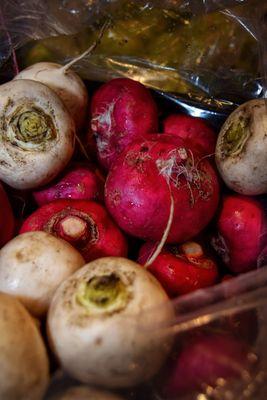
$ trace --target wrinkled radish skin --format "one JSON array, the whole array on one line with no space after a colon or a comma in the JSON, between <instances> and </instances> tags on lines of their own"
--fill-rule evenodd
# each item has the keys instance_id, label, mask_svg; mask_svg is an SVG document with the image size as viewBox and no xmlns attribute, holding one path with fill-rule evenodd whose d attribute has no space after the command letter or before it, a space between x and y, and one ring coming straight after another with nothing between
<instances>
[{"instance_id":1,"label":"wrinkled radish skin","mask_svg":"<svg viewBox=\"0 0 267 400\"><path fill-rule=\"evenodd\" d=\"M66 242L51 235L44 232L29 232L18 236L6 244L0 251L0 291L14 296L21 301L31 314L37 317L43 316L47 311L53 295L58 286L75 271L83 266L85 262L80 253Z\"/></svg>"},{"instance_id":2,"label":"wrinkled radish skin","mask_svg":"<svg viewBox=\"0 0 267 400\"><path fill-rule=\"evenodd\" d=\"M68 163L74 151L74 138L75 131L73 121L62 102L53 91L41 83L28 80L15 80L0 86L0 179L12 187L18 189L31 189L45 184L52 180Z\"/></svg>"},{"instance_id":3,"label":"wrinkled radish skin","mask_svg":"<svg viewBox=\"0 0 267 400\"><path fill-rule=\"evenodd\" d=\"M0 400L42 400L48 385L49 377L49 370L48 359L44 343L40 333L33 319L19 301L12 297L2 293L0 293L0 357L0 366L1 370L0 379Z\"/></svg>"},{"instance_id":4,"label":"wrinkled radish skin","mask_svg":"<svg viewBox=\"0 0 267 400\"><path fill-rule=\"evenodd\" d=\"M223 126L219 134L216 147L216 161L218 169L224 181L228 187L239 193L247 195L255 195L267 193L267 114L266 103L264 99L256 99L248 102L242 105L231 114Z\"/></svg>"},{"instance_id":5,"label":"wrinkled radish skin","mask_svg":"<svg viewBox=\"0 0 267 400\"><path fill-rule=\"evenodd\" d=\"M41 82L56 92L56 93L61 99L75 122L77 132L83 127L88 103L88 97L87 90L83 82L75 72L71 70L64 71L62 65L49 62L41 62L30 66L19 73L14 79L27 79Z\"/></svg>"},{"instance_id":6,"label":"wrinkled radish skin","mask_svg":"<svg viewBox=\"0 0 267 400\"><path fill-rule=\"evenodd\" d=\"M156 334L157 329L164 328L174 317L172 306L165 292L155 278L141 266L127 259L112 257L107 257L90 262L64 282L57 291L52 301L48 316L48 332L51 346L65 371L71 376L82 382L110 388L131 387L147 380L159 370L169 351L172 340L164 335Z\"/></svg>"},{"instance_id":7,"label":"wrinkled radish skin","mask_svg":"<svg viewBox=\"0 0 267 400\"><path fill-rule=\"evenodd\" d=\"M148 89L140 83L130 79L121 78L114 79L100 87L95 93L92 99L91 112L91 129L96 138L98 157L102 166L108 170L121 151L129 144L133 141L143 136L144 134L157 132L158 122L157 107Z\"/></svg>"},{"instance_id":8,"label":"wrinkled radish skin","mask_svg":"<svg viewBox=\"0 0 267 400\"><path fill-rule=\"evenodd\" d=\"M219 195L219 185L216 172L208 161L195 153L179 138L168 135L154 135L150 134L149 138L137 141L127 147L114 163L107 177L105 188L105 203L110 213L120 227L129 234L149 241L160 241L166 228L170 213L171 194L174 201L174 213L171 227L167 243L180 243L190 239L195 236L209 223L215 212L218 205Z\"/></svg>"}]
</instances>

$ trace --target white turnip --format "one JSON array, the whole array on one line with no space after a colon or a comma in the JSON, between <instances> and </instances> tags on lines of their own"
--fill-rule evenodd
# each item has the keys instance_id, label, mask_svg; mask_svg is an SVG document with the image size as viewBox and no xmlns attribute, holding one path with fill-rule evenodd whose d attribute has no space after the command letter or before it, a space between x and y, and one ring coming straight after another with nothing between
<instances>
[{"instance_id":1,"label":"white turnip","mask_svg":"<svg viewBox=\"0 0 267 400\"><path fill-rule=\"evenodd\" d=\"M130 387L145 381L155 374L161 366L170 349L171 339L162 335L156 335L154 331L167 325L174 316L172 307L165 292L155 278L141 266L127 259L115 257L106 257L89 263L66 280L57 290L50 307L48 315L48 332L51 345L63 368L68 374L82 382L111 388Z\"/></svg>"},{"instance_id":2,"label":"white turnip","mask_svg":"<svg viewBox=\"0 0 267 400\"><path fill-rule=\"evenodd\" d=\"M12 297L0 292L0 372L0 400L42 400L45 391L48 384L48 359L45 347L42 338L34 321L30 315L19 301Z\"/></svg>"},{"instance_id":3,"label":"white turnip","mask_svg":"<svg viewBox=\"0 0 267 400\"><path fill-rule=\"evenodd\" d=\"M74 151L75 135L74 123L63 103L53 91L41 83L28 80L14 80L0 86L0 179L12 187L19 189L31 189L45 184L52 180L68 163Z\"/></svg>"},{"instance_id":4,"label":"white turnip","mask_svg":"<svg viewBox=\"0 0 267 400\"><path fill-rule=\"evenodd\" d=\"M45 232L29 232L18 236L6 244L0 251L0 291L4 292L17 297L32 314L38 317L44 315L47 311L52 297L55 291L60 284L62 282L79 268L86 263L78 251L73 248L70 244Z\"/></svg>"},{"instance_id":5,"label":"white turnip","mask_svg":"<svg viewBox=\"0 0 267 400\"><path fill-rule=\"evenodd\" d=\"M41 62L30 66L18 74L14 79L27 79L37 81L42 83L54 90L64 103L75 123L77 130L81 129L84 123L88 104L88 96L86 86L81 79L74 71L67 69L62 65L50 62Z\"/></svg>"},{"instance_id":6,"label":"white turnip","mask_svg":"<svg viewBox=\"0 0 267 400\"><path fill-rule=\"evenodd\" d=\"M235 110L226 121L219 134L216 147L216 161L218 169L227 186L239 193L247 195L255 195L267 193L267 114L266 103L264 99L256 99L245 103Z\"/></svg>"}]
</instances>

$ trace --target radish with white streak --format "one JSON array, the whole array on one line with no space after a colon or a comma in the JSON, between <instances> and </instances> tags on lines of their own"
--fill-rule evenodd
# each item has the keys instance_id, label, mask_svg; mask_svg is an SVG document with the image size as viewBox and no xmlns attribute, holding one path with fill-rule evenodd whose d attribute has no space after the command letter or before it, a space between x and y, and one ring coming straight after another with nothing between
<instances>
[{"instance_id":1,"label":"radish with white streak","mask_svg":"<svg viewBox=\"0 0 267 400\"><path fill-rule=\"evenodd\" d=\"M157 373L169 352L172 341L170 337L163 334L164 329L174 317L172 306L165 292L155 278L141 266L127 259L116 257L106 257L94 261L86 265L69 278L58 288L51 303L48 315L48 332L51 346L60 362L62 367L69 375L82 382L110 388L131 387L147 380Z\"/></svg>"},{"instance_id":2,"label":"radish with white streak","mask_svg":"<svg viewBox=\"0 0 267 400\"><path fill-rule=\"evenodd\" d=\"M0 291L14 296L20 300L28 310L32 314L37 317L43 316L47 312L50 302L55 291L60 284L74 272L86 263L80 253L68 243L45 232L37 232L29 232L18 236L7 243L0 251Z\"/></svg>"},{"instance_id":3,"label":"radish with white streak","mask_svg":"<svg viewBox=\"0 0 267 400\"><path fill-rule=\"evenodd\" d=\"M228 187L239 193L247 195L259 195L267 192L267 109L266 100L262 99L255 99L247 102L243 104L232 113L226 121L219 134L216 147L216 161L218 169L224 181Z\"/></svg>"},{"instance_id":4,"label":"radish with white streak","mask_svg":"<svg viewBox=\"0 0 267 400\"><path fill-rule=\"evenodd\" d=\"M36 188L49 182L67 165L74 151L75 139L75 129L73 120L59 97L49 88L41 83L28 80L14 80L0 86L0 179L12 187L20 190Z\"/></svg>"}]
</instances>

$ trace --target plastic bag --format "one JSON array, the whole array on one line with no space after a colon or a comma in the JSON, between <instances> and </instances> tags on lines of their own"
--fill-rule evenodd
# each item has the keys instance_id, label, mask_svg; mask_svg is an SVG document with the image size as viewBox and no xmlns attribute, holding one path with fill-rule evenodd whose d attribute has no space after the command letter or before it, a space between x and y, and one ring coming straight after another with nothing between
<instances>
[{"instance_id":1,"label":"plastic bag","mask_svg":"<svg viewBox=\"0 0 267 400\"><path fill-rule=\"evenodd\" d=\"M65 63L89 47L95 38L103 20L109 18L112 22L100 45L92 55L79 62L75 67L83 78L102 81L119 76L131 77L159 91L164 96L166 92L179 94L178 99L186 103L196 103L204 105L204 109L222 113L221 117L236 105L250 98L263 96L265 91L264 86L263 60L265 49L261 49L262 66L261 71L254 68L259 62L259 53L256 41L265 37L263 18L266 8L262 0L165 0L137 1L131 2L123 0L49 0L45 3L41 0L2 0L0 7L0 66L18 48L33 40L38 42L30 45L21 55L19 64L23 67L36 61L49 60ZM207 14L215 10L224 10L223 13ZM232 9L225 10L225 6Z\"/></svg>"}]
</instances>

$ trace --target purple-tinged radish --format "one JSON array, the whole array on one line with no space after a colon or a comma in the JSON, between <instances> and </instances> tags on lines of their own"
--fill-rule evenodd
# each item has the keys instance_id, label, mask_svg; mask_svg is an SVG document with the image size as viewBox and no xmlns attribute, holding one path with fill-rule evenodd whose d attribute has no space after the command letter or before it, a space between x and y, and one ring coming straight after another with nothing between
<instances>
[{"instance_id":1,"label":"purple-tinged radish","mask_svg":"<svg viewBox=\"0 0 267 400\"><path fill-rule=\"evenodd\" d=\"M94 261L86 265L65 281L57 290L50 306L48 317L48 332L52 349L59 360L62 367L70 376L84 383L113 388L128 387L134 386L151 378L160 368L169 352L172 341L170 337L160 333L160 329L164 330L174 317L173 308L164 290L154 277L141 266L127 259L114 257L106 257Z\"/></svg>"},{"instance_id":2,"label":"purple-tinged radish","mask_svg":"<svg viewBox=\"0 0 267 400\"><path fill-rule=\"evenodd\" d=\"M36 231L19 235L5 245L0 251L0 291L16 297L27 308L30 313L36 317L40 317L45 315L47 311L53 295L58 286L66 279L85 264L84 257L68 243L45 232L40 232Z\"/></svg>"},{"instance_id":3,"label":"purple-tinged radish","mask_svg":"<svg viewBox=\"0 0 267 400\"><path fill-rule=\"evenodd\" d=\"M267 193L267 109L266 100L262 99L257 99L244 103L239 107L228 117L219 134L216 147L216 161L218 169L224 181L228 187L239 193L247 195L255 195Z\"/></svg>"},{"instance_id":4,"label":"purple-tinged radish","mask_svg":"<svg viewBox=\"0 0 267 400\"><path fill-rule=\"evenodd\" d=\"M130 79L122 78L114 79L100 87L93 95L91 107L91 129L96 138L98 157L99 161L104 168L108 170L114 161L126 146L136 139L142 138L144 134L157 132L158 128L158 116L157 107L148 89L140 83Z\"/></svg>"},{"instance_id":5,"label":"purple-tinged radish","mask_svg":"<svg viewBox=\"0 0 267 400\"><path fill-rule=\"evenodd\" d=\"M0 86L0 179L12 187L18 189L32 189L48 183L60 173L71 159L74 150L75 136L74 123L63 103L51 89L41 83L28 80L14 80Z\"/></svg>"},{"instance_id":6,"label":"purple-tinged radish","mask_svg":"<svg viewBox=\"0 0 267 400\"><path fill-rule=\"evenodd\" d=\"M109 211L117 223L125 232L145 240L160 241L165 233L173 208L173 215L167 241L169 243L181 243L194 237L210 222L217 208L219 199L219 185L216 172L207 159L192 151L180 138L163 134L165 135L150 135L129 145L114 163L107 178L105 188L105 201Z\"/></svg>"},{"instance_id":7,"label":"purple-tinged radish","mask_svg":"<svg viewBox=\"0 0 267 400\"><path fill-rule=\"evenodd\" d=\"M91 168L84 166L77 166L79 167L74 167L70 170L60 179L46 187L34 192L33 195L35 200L39 206L46 204L58 199L92 200L102 200L103 196L104 188L103 189L104 183Z\"/></svg>"}]
</instances>

